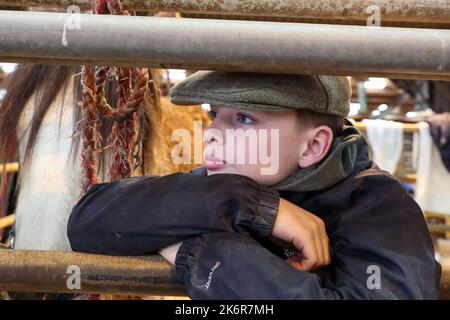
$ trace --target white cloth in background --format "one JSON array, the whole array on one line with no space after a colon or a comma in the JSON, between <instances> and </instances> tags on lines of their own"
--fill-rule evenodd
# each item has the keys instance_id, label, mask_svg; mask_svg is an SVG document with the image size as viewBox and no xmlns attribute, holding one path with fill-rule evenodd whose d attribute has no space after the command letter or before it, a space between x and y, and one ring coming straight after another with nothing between
<instances>
[{"instance_id":1,"label":"white cloth in background","mask_svg":"<svg viewBox=\"0 0 450 320\"><path fill-rule=\"evenodd\" d=\"M414 153L417 158L417 177L415 191L415 199L423 211L429 211L442 214L450 214L450 175L443 163L438 149L433 142L429 129L428 123L424 122L419 122L419 132L414 135L414 139L418 139L419 150Z\"/></svg>"},{"instance_id":2,"label":"white cloth in background","mask_svg":"<svg viewBox=\"0 0 450 320\"><path fill-rule=\"evenodd\" d=\"M403 128L402 124L394 121L364 119L362 122L365 128L367 139L373 154L373 160L380 168L393 174L395 173L403 148Z\"/></svg>"}]
</instances>

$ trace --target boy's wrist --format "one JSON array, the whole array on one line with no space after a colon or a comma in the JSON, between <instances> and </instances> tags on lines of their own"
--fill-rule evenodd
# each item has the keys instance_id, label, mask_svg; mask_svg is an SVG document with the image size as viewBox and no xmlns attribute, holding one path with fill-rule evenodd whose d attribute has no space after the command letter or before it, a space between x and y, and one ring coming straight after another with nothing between
<instances>
[{"instance_id":1,"label":"boy's wrist","mask_svg":"<svg viewBox=\"0 0 450 320\"><path fill-rule=\"evenodd\" d=\"M286 239L284 235L286 227L286 221L288 221L290 212L288 207L286 204L286 200L280 198L278 210L277 217L276 221L274 222L274 226L272 230L272 234L271 235L279 239L283 239L283 241L288 241L290 240Z\"/></svg>"},{"instance_id":2,"label":"boy's wrist","mask_svg":"<svg viewBox=\"0 0 450 320\"><path fill-rule=\"evenodd\" d=\"M188 260L188 254L192 255L194 251L198 253L198 247L202 237L198 236L183 240L176 254L175 259L175 275L177 281L184 284L186 275L189 271Z\"/></svg>"},{"instance_id":3,"label":"boy's wrist","mask_svg":"<svg viewBox=\"0 0 450 320\"><path fill-rule=\"evenodd\" d=\"M268 187L263 186L259 185L258 188L257 206L256 213L250 225L251 231L258 236L264 238L269 236L272 232L277 216L279 209L280 197L279 193L275 190Z\"/></svg>"}]
</instances>

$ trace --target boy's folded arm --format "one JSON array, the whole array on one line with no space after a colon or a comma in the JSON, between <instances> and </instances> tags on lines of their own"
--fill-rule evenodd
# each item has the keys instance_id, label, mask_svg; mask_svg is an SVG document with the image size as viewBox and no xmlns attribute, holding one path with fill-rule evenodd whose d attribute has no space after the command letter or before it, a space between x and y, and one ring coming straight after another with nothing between
<instances>
[{"instance_id":1,"label":"boy's folded arm","mask_svg":"<svg viewBox=\"0 0 450 320\"><path fill-rule=\"evenodd\" d=\"M229 231L262 237L267 237L271 233L277 214L280 197L277 191L259 185L247 177L232 174L207 176L179 173L159 177L151 176L124 179L92 186L73 208L68 223L67 231L72 250L78 251L116 255L137 255L151 253L171 244L203 233L217 231Z\"/></svg>"},{"instance_id":2,"label":"boy's folded arm","mask_svg":"<svg viewBox=\"0 0 450 320\"><path fill-rule=\"evenodd\" d=\"M176 272L178 281L185 285L188 295L192 299L248 299L252 300L277 299L339 299L350 298L356 293L350 288L343 288L342 292L322 287L319 278L316 274L298 270L291 266L284 260L273 254L258 243L255 239L232 233L217 232L202 235L184 241L177 254L176 261Z\"/></svg>"},{"instance_id":3,"label":"boy's folded arm","mask_svg":"<svg viewBox=\"0 0 450 320\"><path fill-rule=\"evenodd\" d=\"M176 272L178 281L185 285L188 296L192 299L277 299L300 300L397 299L434 299L436 296L423 296L422 292L423 288L417 288L414 279L408 279L400 273L395 273L403 266L389 264L384 265L378 264L381 269L381 279L380 286L370 278L373 274L367 272L366 267L371 264L362 257L335 258L334 264L319 272L323 272L322 277L317 274L298 270L293 267L286 261L271 253L253 238L234 233L216 232L201 235L197 237L183 241L176 258ZM355 266L348 268L348 262L355 263ZM412 280L412 284L405 281Z\"/></svg>"},{"instance_id":4,"label":"boy's folded arm","mask_svg":"<svg viewBox=\"0 0 450 320\"><path fill-rule=\"evenodd\" d=\"M184 283L190 297L196 299L368 299L438 299L440 265L435 262L432 243L420 209L414 201L394 179L388 179L378 176L371 176L360 179L356 179L352 186L351 202L330 225L329 234L333 251L331 265L319 271L320 276L295 269L287 263L264 248L255 239L237 234L219 232L206 234L184 241L176 256L177 278Z\"/></svg>"}]
</instances>

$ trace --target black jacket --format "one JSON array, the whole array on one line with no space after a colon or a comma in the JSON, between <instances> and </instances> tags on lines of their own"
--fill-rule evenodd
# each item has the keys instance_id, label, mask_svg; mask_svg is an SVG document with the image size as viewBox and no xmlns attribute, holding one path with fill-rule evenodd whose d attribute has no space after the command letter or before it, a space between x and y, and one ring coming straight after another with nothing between
<instances>
[{"instance_id":1,"label":"black jacket","mask_svg":"<svg viewBox=\"0 0 450 320\"><path fill-rule=\"evenodd\" d=\"M353 174L328 189L317 192L279 192L257 184L245 176L224 174L208 176L178 173L160 177L136 177L92 186L74 208L68 222L68 236L73 250L113 255L142 255L152 253L170 244L183 240L176 259L177 278L184 284L191 299L437 299L441 266L435 262L433 245L420 208L395 178L380 169L368 159L366 143L362 140L358 146L358 154ZM331 245L332 263L315 274L296 270L283 260L293 252L277 247L268 241L277 213L280 196L315 214L324 220Z\"/></svg>"}]
</instances>

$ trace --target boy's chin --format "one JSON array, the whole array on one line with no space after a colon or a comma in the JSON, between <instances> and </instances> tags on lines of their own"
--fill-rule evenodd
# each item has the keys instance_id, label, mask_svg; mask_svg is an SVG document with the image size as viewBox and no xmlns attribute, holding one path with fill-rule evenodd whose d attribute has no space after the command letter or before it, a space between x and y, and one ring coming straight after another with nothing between
<instances>
[{"instance_id":1,"label":"boy's chin","mask_svg":"<svg viewBox=\"0 0 450 320\"><path fill-rule=\"evenodd\" d=\"M280 180L277 176L261 175L254 175L242 172L238 170L233 170L233 168L227 167L229 168L224 168L220 170L208 170L207 168L207 175L222 174L234 174L241 175L247 177L251 179L257 183L264 186L271 186L276 184L281 181Z\"/></svg>"},{"instance_id":2,"label":"boy's chin","mask_svg":"<svg viewBox=\"0 0 450 320\"><path fill-rule=\"evenodd\" d=\"M229 168L222 168L224 169L214 170L207 169L207 175L222 174L237 174L244 175L240 173L236 171L238 170L233 170Z\"/></svg>"}]
</instances>

